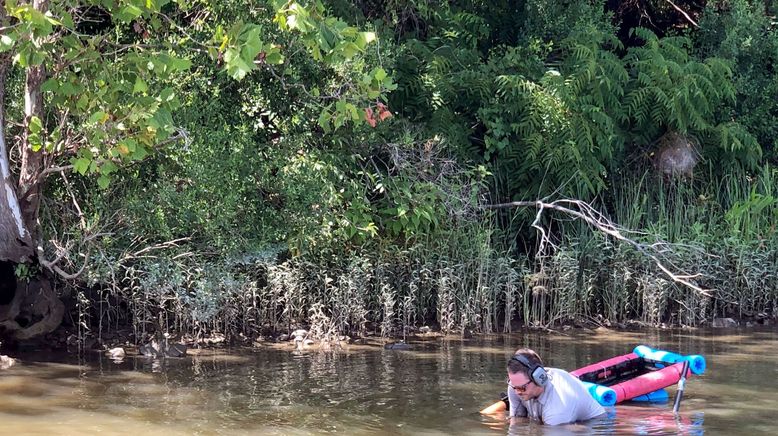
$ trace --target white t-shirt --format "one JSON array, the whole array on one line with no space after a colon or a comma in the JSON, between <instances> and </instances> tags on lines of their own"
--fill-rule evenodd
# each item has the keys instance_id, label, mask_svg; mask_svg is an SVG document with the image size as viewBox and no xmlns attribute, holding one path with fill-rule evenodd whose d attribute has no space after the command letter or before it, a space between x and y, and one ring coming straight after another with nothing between
<instances>
[{"instance_id":1,"label":"white t-shirt","mask_svg":"<svg viewBox=\"0 0 778 436\"><path fill-rule=\"evenodd\" d=\"M510 416L527 416L533 419L538 420L547 425L557 425L588 420L596 417L605 413L603 408L589 393L580 380L563 370L554 368L545 368L549 375L549 381L545 387L543 392L538 398L522 401L513 389L509 387L508 392L510 407Z\"/></svg>"}]
</instances>

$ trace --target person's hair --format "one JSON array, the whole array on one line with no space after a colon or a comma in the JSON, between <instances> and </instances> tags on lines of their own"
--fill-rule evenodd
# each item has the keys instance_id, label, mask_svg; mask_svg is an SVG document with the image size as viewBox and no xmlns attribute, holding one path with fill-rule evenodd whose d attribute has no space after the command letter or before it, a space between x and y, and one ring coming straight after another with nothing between
<instances>
[{"instance_id":1,"label":"person's hair","mask_svg":"<svg viewBox=\"0 0 778 436\"><path fill-rule=\"evenodd\" d=\"M522 355L530 364L543 366L543 362L539 356L534 350L527 348L523 348L516 351L513 355ZM521 372L531 378L529 373L530 369L520 361L511 358L507 364L507 369L509 373L514 374Z\"/></svg>"}]
</instances>

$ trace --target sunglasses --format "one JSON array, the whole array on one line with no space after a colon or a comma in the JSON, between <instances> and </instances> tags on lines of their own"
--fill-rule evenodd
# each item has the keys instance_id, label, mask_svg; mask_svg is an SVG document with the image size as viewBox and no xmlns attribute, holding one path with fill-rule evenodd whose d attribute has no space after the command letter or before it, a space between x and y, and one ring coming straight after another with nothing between
<instances>
[{"instance_id":1,"label":"sunglasses","mask_svg":"<svg viewBox=\"0 0 778 436\"><path fill-rule=\"evenodd\" d=\"M509 387L513 389L513 390L517 392L524 393L529 385L529 384L533 382L531 380L524 384L520 386L513 386L510 381L508 378L507 382Z\"/></svg>"}]
</instances>

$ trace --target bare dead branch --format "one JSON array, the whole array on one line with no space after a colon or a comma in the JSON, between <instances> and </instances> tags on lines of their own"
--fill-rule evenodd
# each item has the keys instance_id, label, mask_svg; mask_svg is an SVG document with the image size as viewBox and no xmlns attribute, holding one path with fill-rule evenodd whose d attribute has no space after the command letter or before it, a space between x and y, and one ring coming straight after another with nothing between
<instances>
[{"instance_id":1,"label":"bare dead branch","mask_svg":"<svg viewBox=\"0 0 778 436\"><path fill-rule=\"evenodd\" d=\"M58 258L51 262L45 260L43 256L42 249L38 260L41 265L60 276L63 280L73 280L77 278L82 274L89 262L89 251L85 254L85 258L83 263L79 270L73 273L68 273L59 267L56 263L61 260L63 256L58 256Z\"/></svg>"},{"instance_id":2,"label":"bare dead branch","mask_svg":"<svg viewBox=\"0 0 778 436\"><path fill-rule=\"evenodd\" d=\"M148 246L131 254L131 255L125 257L125 259L131 259L129 258L139 257L145 253L155 250L165 249L175 247L181 242L189 241L191 238L187 237L183 237L177 239L151 246Z\"/></svg>"},{"instance_id":3,"label":"bare dead branch","mask_svg":"<svg viewBox=\"0 0 778 436\"><path fill-rule=\"evenodd\" d=\"M704 289L690 280L701 275L681 275L670 270L659 257L661 255L669 251L671 244L663 242L655 243L650 245L642 244L624 235L628 231L619 227L597 210L587 203L579 200L561 199L550 202L538 201L520 201L483 206L484 209L499 209L523 207L536 207L538 211L532 225L541 235L538 253L544 253L546 244L552 245L545 229L539 224L542 213L545 209L555 210L584 221L593 228L615 239L633 246L639 252L652 260L658 268L674 282L679 283L705 296L711 297L711 290Z\"/></svg>"},{"instance_id":4,"label":"bare dead branch","mask_svg":"<svg viewBox=\"0 0 778 436\"><path fill-rule=\"evenodd\" d=\"M669 4L686 18L694 27L699 28L699 26L690 16L690 15L674 3L673 1L669 0L664 0Z\"/></svg>"}]
</instances>

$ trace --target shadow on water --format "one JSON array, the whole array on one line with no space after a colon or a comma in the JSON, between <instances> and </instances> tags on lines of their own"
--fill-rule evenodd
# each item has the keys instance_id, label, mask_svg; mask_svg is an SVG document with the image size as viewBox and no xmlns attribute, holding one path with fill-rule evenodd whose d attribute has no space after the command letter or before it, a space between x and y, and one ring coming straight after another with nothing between
<instances>
[{"instance_id":1,"label":"shadow on water","mask_svg":"<svg viewBox=\"0 0 778 436\"><path fill-rule=\"evenodd\" d=\"M526 333L464 340L443 339L413 343L412 351L395 351L378 348L354 348L336 352L292 352L292 346L210 352L160 362L131 357L118 364L99 354L74 355L29 353L17 356L22 363L0 374L0 416L4 434L126 434L136 432L171 435L196 434L480 434L550 435L559 434L773 434L774 411L778 406L778 368L773 361L778 351L778 333L772 331L734 330L724 333L699 330L624 332L599 331L588 333L578 332L568 335ZM708 369L703 376L690 378L680 415L673 415L671 403L647 405L626 404L609 409L606 417L591 422L556 428L542 426L525 420L509 426L506 420L480 416L476 411L494 401L503 386L505 360L515 348L527 346L539 351L548 366L571 369L627 352L639 344L707 357Z\"/></svg>"}]
</instances>

